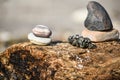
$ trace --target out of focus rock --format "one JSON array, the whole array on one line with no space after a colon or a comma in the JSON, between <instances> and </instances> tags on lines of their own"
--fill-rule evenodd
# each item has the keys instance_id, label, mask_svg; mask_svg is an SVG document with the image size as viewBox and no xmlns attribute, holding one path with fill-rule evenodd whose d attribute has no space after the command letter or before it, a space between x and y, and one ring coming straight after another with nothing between
<instances>
[{"instance_id":1,"label":"out of focus rock","mask_svg":"<svg viewBox=\"0 0 120 80\"><path fill-rule=\"evenodd\" d=\"M2 31L1 33L0 31L0 42L4 42L8 41L12 39L11 36L12 38L11 34L12 35L11 33L6 31Z\"/></svg>"}]
</instances>

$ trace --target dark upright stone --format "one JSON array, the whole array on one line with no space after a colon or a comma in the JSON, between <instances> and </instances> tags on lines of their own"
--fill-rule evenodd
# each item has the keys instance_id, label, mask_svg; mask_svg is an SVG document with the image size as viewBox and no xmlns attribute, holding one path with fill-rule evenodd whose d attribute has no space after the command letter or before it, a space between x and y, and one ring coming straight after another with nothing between
<instances>
[{"instance_id":1,"label":"dark upright stone","mask_svg":"<svg viewBox=\"0 0 120 80\"><path fill-rule=\"evenodd\" d=\"M104 7L101 6L98 2L92 1L90 2L89 2L87 6L88 14L86 19L84 23L85 27L90 30L97 31L103 31L112 30L113 28L113 26L110 18L107 12Z\"/></svg>"}]
</instances>

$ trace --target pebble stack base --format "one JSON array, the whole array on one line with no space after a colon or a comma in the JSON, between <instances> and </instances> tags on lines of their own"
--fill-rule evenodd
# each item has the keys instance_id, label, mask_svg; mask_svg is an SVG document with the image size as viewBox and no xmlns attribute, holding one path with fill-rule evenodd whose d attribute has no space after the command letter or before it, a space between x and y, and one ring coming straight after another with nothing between
<instances>
[{"instance_id":1,"label":"pebble stack base","mask_svg":"<svg viewBox=\"0 0 120 80\"><path fill-rule=\"evenodd\" d=\"M34 44L41 45L47 45L51 42L51 38L47 38L37 37L32 33L29 33L28 36L28 38L30 41L31 42Z\"/></svg>"},{"instance_id":2,"label":"pebble stack base","mask_svg":"<svg viewBox=\"0 0 120 80\"><path fill-rule=\"evenodd\" d=\"M110 31L91 31L87 29L84 29L81 34L83 37L86 37L91 39L91 41L96 42L100 42L104 41L115 40L119 39L119 31L115 29L114 29Z\"/></svg>"}]
</instances>

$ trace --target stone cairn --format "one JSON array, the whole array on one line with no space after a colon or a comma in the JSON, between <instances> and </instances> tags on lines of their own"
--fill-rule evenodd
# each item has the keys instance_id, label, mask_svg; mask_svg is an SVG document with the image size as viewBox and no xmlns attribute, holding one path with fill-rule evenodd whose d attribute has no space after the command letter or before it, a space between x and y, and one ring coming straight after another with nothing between
<instances>
[{"instance_id":1,"label":"stone cairn","mask_svg":"<svg viewBox=\"0 0 120 80\"><path fill-rule=\"evenodd\" d=\"M31 42L34 44L41 45L47 45L51 42L51 38L50 37L52 33L52 32L47 26L41 25L37 25L36 27L32 29L32 33L30 33L28 34L28 38L30 41Z\"/></svg>"},{"instance_id":2,"label":"stone cairn","mask_svg":"<svg viewBox=\"0 0 120 80\"><path fill-rule=\"evenodd\" d=\"M81 35L84 37L88 37L91 41L96 42L106 41L119 39L119 31L113 28L113 26L110 18L107 12L104 7L97 2L93 1L90 1L87 6L88 14L86 19L84 23L84 24L86 28L86 29L82 31Z\"/></svg>"}]
</instances>

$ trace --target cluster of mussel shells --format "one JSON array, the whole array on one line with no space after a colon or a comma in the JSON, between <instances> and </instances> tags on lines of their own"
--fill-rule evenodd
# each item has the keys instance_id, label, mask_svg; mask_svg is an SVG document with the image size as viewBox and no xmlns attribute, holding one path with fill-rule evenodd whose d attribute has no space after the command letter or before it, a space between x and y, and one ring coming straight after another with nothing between
<instances>
[{"instance_id":1,"label":"cluster of mussel shells","mask_svg":"<svg viewBox=\"0 0 120 80\"><path fill-rule=\"evenodd\" d=\"M92 41L88 38L81 36L77 34L75 35L73 35L68 37L68 41L71 45L83 48L91 48L89 49L94 48L96 47L96 45L92 43Z\"/></svg>"}]
</instances>

